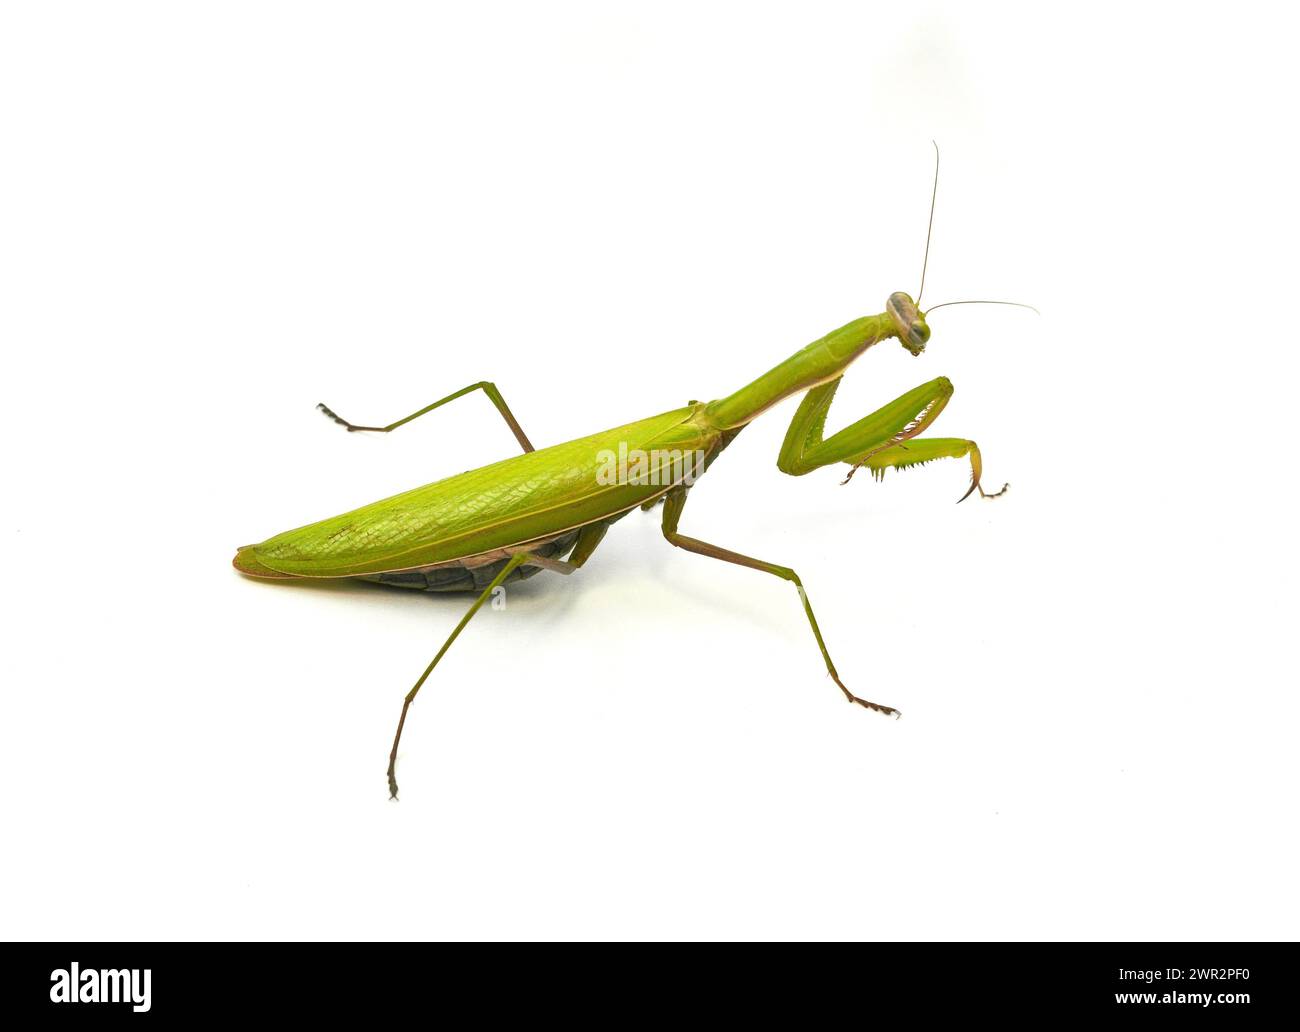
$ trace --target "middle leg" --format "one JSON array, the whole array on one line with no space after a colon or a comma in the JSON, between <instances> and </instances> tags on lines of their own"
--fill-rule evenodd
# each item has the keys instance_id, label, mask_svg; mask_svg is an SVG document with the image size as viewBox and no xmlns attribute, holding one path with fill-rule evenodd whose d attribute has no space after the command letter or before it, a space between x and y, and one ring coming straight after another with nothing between
<instances>
[{"instance_id":1,"label":"middle leg","mask_svg":"<svg viewBox=\"0 0 1300 1032\"><path fill-rule=\"evenodd\" d=\"M875 703L855 695L843 684L829 654L812 608L799 576L793 569L766 562L680 534L677 529L686 496L686 489L679 487L669 493L665 502L663 521L663 534L670 543L685 550L773 575L796 585L808 620L829 674L848 701L887 715L901 716L900 712L893 708Z\"/></svg>"}]
</instances>

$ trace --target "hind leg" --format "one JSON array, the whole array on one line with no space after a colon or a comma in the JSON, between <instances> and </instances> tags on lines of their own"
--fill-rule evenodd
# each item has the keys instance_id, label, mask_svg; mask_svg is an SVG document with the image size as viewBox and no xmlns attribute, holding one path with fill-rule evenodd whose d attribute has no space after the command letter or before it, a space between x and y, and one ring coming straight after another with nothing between
<instances>
[{"instance_id":1,"label":"hind leg","mask_svg":"<svg viewBox=\"0 0 1300 1032\"><path fill-rule=\"evenodd\" d=\"M317 406L325 415L351 432L366 431L387 433L447 403L481 388L498 410L525 452L530 452L535 450L495 385L488 381L481 381L453 393L405 417L385 426L366 426L354 424L337 415L334 411L322 403Z\"/></svg>"}]
</instances>

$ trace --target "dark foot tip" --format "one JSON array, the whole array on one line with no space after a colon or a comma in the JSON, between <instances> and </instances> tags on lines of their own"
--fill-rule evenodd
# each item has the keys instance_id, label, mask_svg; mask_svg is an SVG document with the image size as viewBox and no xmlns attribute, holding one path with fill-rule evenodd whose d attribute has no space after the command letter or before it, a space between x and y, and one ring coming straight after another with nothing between
<instances>
[{"instance_id":1,"label":"dark foot tip","mask_svg":"<svg viewBox=\"0 0 1300 1032\"><path fill-rule=\"evenodd\" d=\"M892 716L896 719L901 718L901 711L894 708L873 703L869 701L852 695L849 701L857 704L869 710L875 711L887 716Z\"/></svg>"}]
</instances>

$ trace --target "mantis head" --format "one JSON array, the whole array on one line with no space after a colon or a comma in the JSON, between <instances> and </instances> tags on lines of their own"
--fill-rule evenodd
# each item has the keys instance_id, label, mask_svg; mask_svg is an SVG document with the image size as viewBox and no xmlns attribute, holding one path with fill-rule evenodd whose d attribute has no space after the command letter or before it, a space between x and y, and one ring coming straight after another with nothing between
<instances>
[{"instance_id":1,"label":"mantis head","mask_svg":"<svg viewBox=\"0 0 1300 1032\"><path fill-rule=\"evenodd\" d=\"M903 347L915 356L920 355L930 336L930 330L924 316L910 296L903 292L894 292L888 299L886 309L893 320L897 329L897 336Z\"/></svg>"}]
</instances>

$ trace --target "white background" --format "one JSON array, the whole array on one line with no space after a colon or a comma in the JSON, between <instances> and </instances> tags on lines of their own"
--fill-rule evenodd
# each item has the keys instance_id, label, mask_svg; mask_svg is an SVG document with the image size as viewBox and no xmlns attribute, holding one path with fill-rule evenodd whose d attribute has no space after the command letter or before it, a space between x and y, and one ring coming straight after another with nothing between
<instances>
[{"instance_id":1,"label":"white background","mask_svg":"<svg viewBox=\"0 0 1300 1032\"><path fill-rule=\"evenodd\" d=\"M12 4L0 16L0 319L4 436L0 921L6 938L823 938L1245 939L1296 937L1295 309L1294 27L1247 3L1221 16L1164 5L837 5L799 4ZM236 546L513 453L513 437L479 394L386 437L350 436L312 410L322 400L358 422L387 422L474 380L493 378L539 446L733 390L812 339L918 285L935 138L943 159L926 302L993 297L1036 303L1044 314L975 305L936 312L924 356L882 345L851 370L830 417L833 430L940 373L958 386L934 433L979 441L990 486L1012 482L1006 498L953 505L967 479L955 461L839 487L840 467L789 479L773 464L794 400L750 427L691 495L683 531L800 570L846 683L906 714L898 723L847 705L827 678L790 585L667 547L653 513L629 516L572 580L540 575L473 622L412 709L400 759L401 803L388 802L383 767L402 696L468 603L361 586L296 587L247 581L228 566Z\"/></svg>"}]
</instances>

